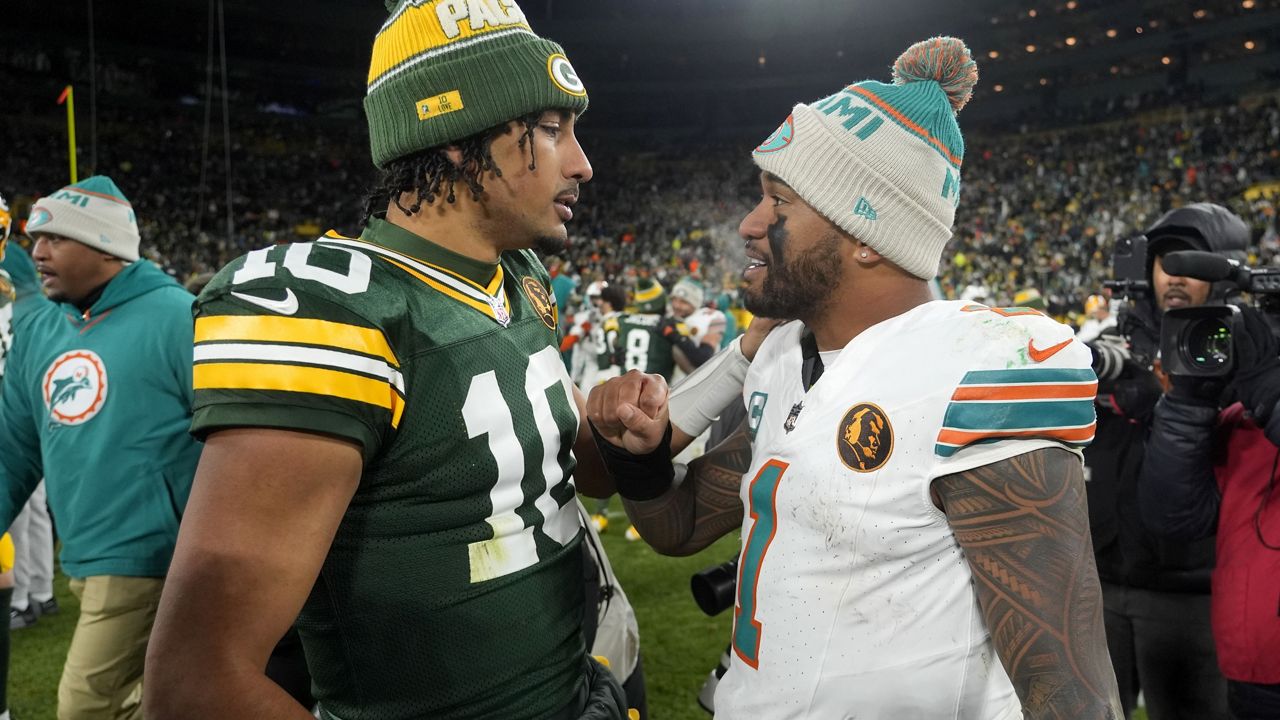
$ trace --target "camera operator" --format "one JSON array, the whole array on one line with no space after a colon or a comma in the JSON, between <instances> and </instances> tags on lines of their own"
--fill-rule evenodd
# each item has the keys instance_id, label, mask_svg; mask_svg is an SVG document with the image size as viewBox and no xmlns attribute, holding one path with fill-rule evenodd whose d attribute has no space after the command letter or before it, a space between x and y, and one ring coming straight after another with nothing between
<instances>
[{"instance_id":1,"label":"camera operator","mask_svg":"<svg viewBox=\"0 0 1280 720\"><path fill-rule=\"evenodd\" d=\"M1158 537L1143 526L1137 490L1153 409L1162 392L1153 367L1159 352L1161 316L1168 309L1224 301L1228 288L1165 273L1161 257L1170 252L1195 249L1233 257L1242 256L1249 237L1241 222L1239 234L1216 230L1228 211L1217 206L1197 204L1168 213L1146 231L1146 251L1138 239L1132 267L1124 272L1117 262L1117 279L1124 273L1142 281L1121 313L1118 324L1102 328L1097 338L1089 342L1100 383L1097 400L1097 435L1085 452L1089 509L1097 567L1102 584L1107 641L1126 717L1132 713L1141 690L1151 720L1227 718L1226 684L1217 667L1210 621L1210 576L1214 563L1213 541L1186 542Z\"/></svg>"},{"instance_id":2,"label":"camera operator","mask_svg":"<svg viewBox=\"0 0 1280 720\"><path fill-rule=\"evenodd\" d=\"M1280 453L1280 358L1280 347L1264 315L1252 308L1242 307L1231 333L1236 373L1229 384L1220 379L1171 374L1171 390L1157 403L1140 486L1143 519L1149 529L1166 537L1190 540L1216 535L1217 567L1213 570L1212 624L1221 670L1228 680L1228 698L1232 715L1239 720L1280 719L1280 512L1269 505ZM1233 233L1247 233L1241 220L1233 215L1220 227Z\"/></svg>"}]
</instances>

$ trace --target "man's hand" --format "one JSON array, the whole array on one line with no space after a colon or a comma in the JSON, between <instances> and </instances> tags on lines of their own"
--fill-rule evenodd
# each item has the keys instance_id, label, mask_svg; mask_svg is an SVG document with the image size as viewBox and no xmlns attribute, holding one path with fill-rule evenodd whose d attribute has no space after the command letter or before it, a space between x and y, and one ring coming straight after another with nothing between
<instances>
[{"instance_id":1,"label":"man's hand","mask_svg":"<svg viewBox=\"0 0 1280 720\"><path fill-rule=\"evenodd\" d=\"M771 331L787 321L760 317L754 317L741 341L741 351L748 361L753 361L754 357L764 340Z\"/></svg>"},{"instance_id":2,"label":"man's hand","mask_svg":"<svg viewBox=\"0 0 1280 720\"><path fill-rule=\"evenodd\" d=\"M610 380L592 389L587 402L587 414L600 436L610 443L636 455L649 454L659 447L669 424L668 387L663 376L646 374L633 370L621 376Z\"/></svg>"}]
</instances>

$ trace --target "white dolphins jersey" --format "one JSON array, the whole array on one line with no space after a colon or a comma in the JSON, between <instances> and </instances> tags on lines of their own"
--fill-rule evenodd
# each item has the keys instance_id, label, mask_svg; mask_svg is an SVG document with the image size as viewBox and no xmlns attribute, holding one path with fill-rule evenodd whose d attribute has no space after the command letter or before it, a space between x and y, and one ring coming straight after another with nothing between
<instances>
[{"instance_id":1,"label":"white dolphins jersey","mask_svg":"<svg viewBox=\"0 0 1280 720\"><path fill-rule=\"evenodd\" d=\"M688 336L696 342L701 343L714 326L718 325L718 329L722 334L727 323L724 313L719 310L703 307L698 309L682 320L686 327Z\"/></svg>"},{"instance_id":2,"label":"white dolphins jersey","mask_svg":"<svg viewBox=\"0 0 1280 720\"><path fill-rule=\"evenodd\" d=\"M1073 338L1072 330L1033 310L938 301L927 303L864 331L845 347L807 394L802 385L801 323L785 324L767 337L750 368L744 388L754 458L740 490L745 509L730 667L715 696L716 719L1000 720L1022 717L1021 707L983 621L969 566L944 514L931 501L932 480L1046 447L1065 447L1077 452L1093 438L1096 384L1089 350Z\"/></svg>"}]
</instances>

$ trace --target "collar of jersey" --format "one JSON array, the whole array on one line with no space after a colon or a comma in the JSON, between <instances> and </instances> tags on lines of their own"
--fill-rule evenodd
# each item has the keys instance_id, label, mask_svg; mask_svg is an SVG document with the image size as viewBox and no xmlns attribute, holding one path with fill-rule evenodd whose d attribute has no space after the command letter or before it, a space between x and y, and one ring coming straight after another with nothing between
<instances>
[{"instance_id":1,"label":"collar of jersey","mask_svg":"<svg viewBox=\"0 0 1280 720\"><path fill-rule=\"evenodd\" d=\"M362 241L378 245L409 256L464 280L489 294L493 294L489 289L500 269L500 262L489 263L464 256L434 243L414 233L375 216L370 218L360 237Z\"/></svg>"},{"instance_id":2,"label":"collar of jersey","mask_svg":"<svg viewBox=\"0 0 1280 720\"><path fill-rule=\"evenodd\" d=\"M371 218L359 240L346 238L331 230L319 241L354 247L363 247L383 260L414 277L440 293L471 307L505 327L511 323L511 304L504 286L504 273L500 262L490 265L457 255L416 235L377 218ZM472 265L485 265L491 277L486 286L448 266L432 261L442 259L439 254L445 254L454 261L462 260Z\"/></svg>"}]
</instances>

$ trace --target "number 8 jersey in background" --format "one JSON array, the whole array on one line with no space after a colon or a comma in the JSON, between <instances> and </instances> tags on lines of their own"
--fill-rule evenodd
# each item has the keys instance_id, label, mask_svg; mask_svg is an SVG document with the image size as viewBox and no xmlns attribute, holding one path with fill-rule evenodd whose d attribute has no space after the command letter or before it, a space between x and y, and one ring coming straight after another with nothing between
<instances>
[{"instance_id":1,"label":"number 8 jersey in background","mask_svg":"<svg viewBox=\"0 0 1280 720\"><path fill-rule=\"evenodd\" d=\"M580 522L574 506L572 447L580 424L570 381L558 352L557 311L545 269L530 251L505 252L499 265L467 259L375 217L358 241L331 233L318 241L258 250L227 266L196 301L194 433L202 435L230 426L283 428L339 436L363 447L364 473L297 624L325 717L353 720L468 717L553 718L579 700L585 656L580 631L583 609Z\"/></svg>"},{"instance_id":2,"label":"number 8 jersey in background","mask_svg":"<svg viewBox=\"0 0 1280 720\"><path fill-rule=\"evenodd\" d=\"M871 327L828 361L821 377L807 393L802 383L801 323L790 323L770 333L752 364L744 388L753 461L742 486L744 517L731 668L716 690L717 719L767 718L989 720L1023 717L1020 704L992 644L972 585L973 576L945 515L931 501L932 480L1044 447L1080 448L1093 436L1095 383L1089 350L1074 340L1071 330L1030 309L1000 310L954 302L931 302Z\"/></svg>"}]
</instances>

